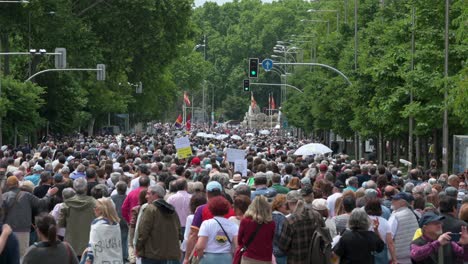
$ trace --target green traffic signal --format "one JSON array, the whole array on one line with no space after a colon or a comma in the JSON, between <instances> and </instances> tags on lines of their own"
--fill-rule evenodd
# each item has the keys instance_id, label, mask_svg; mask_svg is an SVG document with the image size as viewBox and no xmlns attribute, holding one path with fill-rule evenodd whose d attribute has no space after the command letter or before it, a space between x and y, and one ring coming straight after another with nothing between
<instances>
[{"instance_id":1,"label":"green traffic signal","mask_svg":"<svg viewBox=\"0 0 468 264\"><path fill-rule=\"evenodd\" d=\"M249 92L250 90L250 80L244 80L243 83L243 87L245 92Z\"/></svg>"},{"instance_id":2,"label":"green traffic signal","mask_svg":"<svg viewBox=\"0 0 468 264\"><path fill-rule=\"evenodd\" d=\"M253 76L256 76L256 71L251 71L251 75Z\"/></svg>"}]
</instances>

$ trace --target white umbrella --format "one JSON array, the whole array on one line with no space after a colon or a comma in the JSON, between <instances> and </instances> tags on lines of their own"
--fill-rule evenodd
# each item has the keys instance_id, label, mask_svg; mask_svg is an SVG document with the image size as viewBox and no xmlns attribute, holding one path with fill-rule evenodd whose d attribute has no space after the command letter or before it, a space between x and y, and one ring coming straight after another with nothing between
<instances>
[{"instance_id":1,"label":"white umbrella","mask_svg":"<svg viewBox=\"0 0 468 264\"><path fill-rule=\"evenodd\" d=\"M217 134L215 138L218 140L223 140L229 137L229 135L223 134L219 134L218 136Z\"/></svg>"},{"instance_id":2,"label":"white umbrella","mask_svg":"<svg viewBox=\"0 0 468 264\"><path fill-rule=\"evenodd\" d=\"M268 130L260 130L259 133L263 135L269 135L270 133L270 131Z\"/></svg>"},{"instance_id":3,"label":"white umbrella","mask_svg":"<svg viewBox=\"0 0 468 264\"><path fill-rule=\"evenodd\" d=\"M199 132L195 135L198 137L205 137L206 135L207 134L203 132Z\"/></svg>"},{"instance_id":4,"label":"white umbrella","mask_svg":"<svg viewBox=\"0 0 468 264\"><path fill-rule=\"evenodd\" d=\"M246 136L250 137L254 137L254 134L252 133L246 133Z\"/></svg>"},{"instance_id":5,"label":"white umbrella","mask_svg":"<svg viewBox=\"0 0 468 264\"><path fill-rule=\"evenodd\" d=\"M238 140L242 140L242 138L238 135L234 135L230 137L232 138L230 139Z\"/></svg>"},{"instance_id":6,"label":"white umbrella","mask_svg":"<svg viewBox=\"0 0 468 264\"><path fill-rule=\"evenodd\" d=\"M331 149L324 145L319 143L311 143L302 146L293 153L296 155L309 155L320 154L331 153L332 151Z\"/></svg>"},{"instance_id":7,"label":"white umbrella","mask_svg":"<svg viewBox=\"0 0 468 264\"><path fill-rule=\"evenodd\" d=\"M205 138L215 138L215 135L211 134L207 134L206 133Z\"/></svg>"}]
</instances>

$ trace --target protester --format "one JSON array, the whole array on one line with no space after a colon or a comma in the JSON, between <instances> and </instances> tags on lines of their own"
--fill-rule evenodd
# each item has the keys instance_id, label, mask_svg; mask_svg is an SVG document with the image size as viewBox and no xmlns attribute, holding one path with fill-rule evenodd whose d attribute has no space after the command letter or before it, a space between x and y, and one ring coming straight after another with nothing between
<instances>
[{"instance_id":1,"label":"protester","mask_svg":"<svg viewBox=\"0 0 468 264\"><path fill-rule=\"evenodd\" d=\"M208 264L231 263L234 250L237 246L237 242L238 226L224 217L224 215L228 213L229 209L229 202L225 199L219 196L209 200L208 205L209 210L213 214L213 218L207 220L203 222L198 233L199 237L194 251L200 260L200 264Z\"/></svg>"},{"instance_id":2,"label":"protester","mask_svg":"<svg viewBox=\"0 0 468 264\"><path fill-rule=\"evenodd\" d=\"M92 197L86 195L87 191L87 184L84 177L80 177L73 181L73 187L77 195L65 200L60 211L58 225L60 227L66 228L66 231L64 240L70 244L74 251L81 259L81 255L87 246L89 241L89 237L91 228L91 224L95 217L94 211L96 200Z\"/></svg>"},{"instance_id":3,"label":"protester","mask_svg":"<svg viewBox=\"0 0 468 264\"><path fill-rule=\"evenodd\" d=\"M11 228L8 224L3 224L1 228L0 241L0 264L19 264L20 262L19 243Z\"/></svg>"},{"instance_id":4,"label":"protester","mask_svg":"<svg viewBox=\"0 0 468 264\"><path fill-rule=\"evenodd\" d=\"M113 195L110 197L114 204L120 221L119 226L120 224L121 239L122 245L123 257L124 261L128 259L128 237L129 229L127 221L124 221L126 220L122 218L122 211L121 211L123 203L126 197L127 185L124 181L118 181L115 187L117 191L117 194Z\"/></svg>"},{"instance_id":5,"label":"protester","mask_svg":"<svg viewBox=\"0 0 468 264\"><path fill-rule=\"evenodd\" d=\"M280 250L278 245L284 222L286 221L286 217L289 213L287 202L285 194L278 194L274 199L272 203L272 218L275 223L275 232L273 244L273 253L275 257L277 264L287 264L287 257L284 252Z\"/></svg>"},{"instance_id":6,"label":"protester","mask_svg":"<svg viewBox=\"0 0 468 264\"><path fill-rule=\"evenodd\" d=\"M371 223L369 218L365 211L360 208L356 208L351 213L349 217L348 224L349 230L345 231L333 249L334 253L340 257L340 263L347 264L355 263L370 264L374 264L374 259L373 252L381 252L384 248L384 242L380 239L380 234L378 230L379 226L379 220L373 220L373 232L369 230Z\"/></svg>"},{"instance_id":7,"label":"protester","mask_svg":"<svg viewBox=\"0 0 468 264\"><path fill-rule=\"evenodd\" d=\"M141 220L138 224L137 237L135 248L135 255L140 256L143 264L163 263L172 264L178 263L181 257L179 246L179 242L181 234L181 227L178 216L173 206L162 200L167 193L160 185L150 186L147 191L147 196L148 205L141 216Z\"/></svg>"},{"instance_id":8,"label":"protester","mask_svg":"<svg viewBox=\"0 0 468 264\"><path fill-rule=\"evenodd\" d=\"M394 210L388 222L391 230L395 246L396 255L396 259L399 264L411 264L410 246L413 236L415 232L418 228L418 223L417 218L414 212L408 207L411 200L410 195L404 192L401 192L393 196L392 201L392 209Z\"/></svg>"},{"instance_id":9,"label":"protester","mask_svg":"<svg viewBox=\"0 0 468 264\"><path fill-rule=\"evenodd\" d=\"M19 189L19 184L18 180L14 175L7 178L6 186L9 190L2 194L3 203L2 206L4 208L3 217L3 222L11 227L17 238L19 243L20 256L23 256L29 246L30 238L30 233L33 216L32 217L33 210L40 210L47 207L52 197L59 190L56 188L52 188L48 189L46 196L40 199L32 194Z\"/></svg>"},{"instance_id":10,"label":"protester","mask_svg":"<svg viewBox=\"0 0 468 264\"><path fill-rule=\"evenodd\" d=\"M101 198L95 201L94 213L96 217L91 224L91 228L89 236L90 239L86 250L82 258L81 263L91 264L106 263L106 262L113 263L119 263L123 261L122 244L120 240L121 239L120 226L119 224L120 220L114 207L112 200L108 198Z\"/></svg>"},{"instance_id":11,"label":"protester","mask_svg":"<svg viewBox=\"0 0 468 264\"><path fill-rule=\"evenodd\" d=\"M249 264L262 264L271 263L273 251L273 242L275 230L275 223L272 218L271 206L268 204L268 200L263 196L257 196L252 202L247 210L239 228L238 241L239 245L236 254L237 255L242 251L241 259L242 263Z\"/></svg>"},{"instance_id":12,"label":"protester","mask_svg":"<svg viewBox=\"0 0 468 264\"><path fill-rule=\"evenodd\" d=\"M40 241L35 243L29 247L23 259L23 264L43 264L41 263L60 264L67 263L74 264L78 264L78 260L77 255L71 246L66 242L62 242L57 239L57 230L58 228L54 218L46 213L43 213L35 218L35 228Z\"/></svg>"},{"instance_id":13,"label":"protester","mask_svg":"<svg viewBox=\"0 0 468 264\"><path fill-rule=\"evenodd\" d=\"M461 232L456 234L460 237L458 243L450 240L454 240L454 233L448 232L443 233L442 228L442 220L446 217L437 215L432 212L427 212L420 218L419 225L422 230L422 236L411 243L411 258L414 264L437 263L463 263L468 259L464 259L465 254L464 251L464 246L468 244L468 235L466 226L462 226Z\"/></svg>"}]
</instances>

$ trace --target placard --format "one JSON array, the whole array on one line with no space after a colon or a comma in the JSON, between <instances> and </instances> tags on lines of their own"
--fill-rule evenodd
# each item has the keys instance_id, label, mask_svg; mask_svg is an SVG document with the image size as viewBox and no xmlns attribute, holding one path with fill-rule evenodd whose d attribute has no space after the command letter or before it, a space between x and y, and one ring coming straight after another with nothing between
<instances>
[{"instance_id":1,"label":"placard","mask_svg":"<svg viewBox=\"0 0 468 264\"><path fill-rule=\"evenodd\" d=\"M229 162L234 162L237 160L244 160L246 155L245 150L237 149L228 148L227 150L226 148L227 160Z\"/></svg>"},{"instance_id":2,"label":"placard","mask_svg":"<svg viewBox=\"0 0 468 264\"><path fill-rule=\"evenodd\" d=\"M234 161L234 171L237 172L237 171L242 173L242 176L247 176L247 160L245 159L241 159L243 160L238 160Z\"/></svg>"}]
</instances>

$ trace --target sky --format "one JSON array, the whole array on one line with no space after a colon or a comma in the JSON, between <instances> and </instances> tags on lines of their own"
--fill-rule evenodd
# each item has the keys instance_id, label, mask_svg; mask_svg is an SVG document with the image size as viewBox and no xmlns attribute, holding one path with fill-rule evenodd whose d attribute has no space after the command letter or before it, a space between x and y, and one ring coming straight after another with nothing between
<instances>
[{"instance_id":1,"label":"sky","mask_svg":"<svg viewBox=\"0 0 468 264\"><path fill-rule=\"evenodd\" d=\"M201 6L206 2L215 2L219 4L217 5L221 5L227 2L232 2L232 0L195 0L195 6L197 7ZM263 2L271 2L271 0L263 0Z\"/></svg>"}]
</instances>

